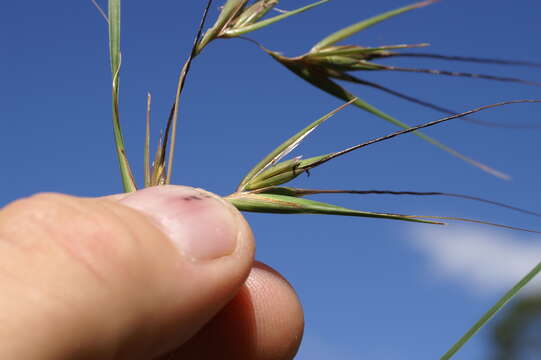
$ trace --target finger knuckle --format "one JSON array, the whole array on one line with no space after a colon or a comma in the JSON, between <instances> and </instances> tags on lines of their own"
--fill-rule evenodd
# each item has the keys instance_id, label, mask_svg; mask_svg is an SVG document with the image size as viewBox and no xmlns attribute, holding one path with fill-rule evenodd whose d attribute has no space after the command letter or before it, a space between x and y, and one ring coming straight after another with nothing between
<instances>
[{"instance_id":1,"label":"finger knuckle","mask_svg":"<svg viewBox=\"0 0 541 360\"><path fill-rule=\"evenodd\" d=\"M2 209L0 221L2 226L0 228L3 232L7 232L13 237L18 238L18 235L28 237L32 234L40 233L46 233L50 226L65 216L67 211L65 202L62 195L51 193L40 193L27 198L20 199L11 203Z\"/></svg>"},{"instance_id":2,"label":"finger knuckle","mask_svg":"<svg viewBox=\"0 0 541 360\"><path fill-rule=\"evenodd\" d=\"M4 208L0 228L4 235L3 237L22 245L35 246L57 244L68 250L73 254L83 253L90 255L111 243L112 238L124 234L128 231L107 208L95 206L90 202L65 195L52 193L42 193L16 201Z\"/></svg>"}]
</instances>

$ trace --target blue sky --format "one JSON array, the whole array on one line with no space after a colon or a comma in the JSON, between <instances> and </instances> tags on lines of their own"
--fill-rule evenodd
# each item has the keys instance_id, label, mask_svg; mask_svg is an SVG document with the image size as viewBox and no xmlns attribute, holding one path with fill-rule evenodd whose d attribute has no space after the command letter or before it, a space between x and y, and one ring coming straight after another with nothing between
<instances>
[{"instance_id":1,"label":"blue sky","mask_svg":"<svg viewBox=\"0 0 541 360\"><path fill-rule=\"evenodd\" d=\"M304 215L299 216L247 214L258 240L258 258L282 272L298 291L306 311L306 335L298 359L437 359L540 255L539 236L458 224L442 228L380 220ZM97 196L121 191L110 123L110 77L108 64L106 24L89 1L60 0L53 2L5 2L0 19L2 54L0 110L5 125L0 142L4 172L1 179L0 204L41 191L54 191L83 196ZM194 63L183 96L173 183L197 186L224 195L232 192L244 173L279 143L341 102L304 83L249 43L237 39L213 42ZM299 187L319 188L388 189L463 193L505 202L539 212L539 189L541 170L538 159L540 129L507 129L483 127L458 120L425 131L442 142L513 177L510 182L494 178L409 135L368 147L312 171L311 177L294 180ZM124 2L122 37L121 115L129 157L140 180L142 175L143 135L146 92L153 93L154 135L158 134L172 101L179 69L188 52L204 1ZM403 15L365 31L345 43L367 46L425 42L433 44L427 51L445 54L541 61L538 39L540 3L532 0L518 2L447 0ZM418 74L377 72L358 76L459 111L504 100L541 97L538 87L516 84ZM330 32L365 18L409 3L401 0L362 2L355 0L334 0L316 9L249 35L269 48L291 56L300 55ZM363 210L470 217L541 230L538 219L499 208L458 199L375 196L327 196L325 200ZM343 148L395 130L393 126L357 109L348 108L318 129L294 153L313 156ZM477 72L541 81L540 68L510 67L407 58L384 61L388 64ZM347 85L352 92L411 125L439 118L438 113L373 90ZM540 125L540 105L511 105L480 114L477 118L496 122ZM489 356L487 328L462 350L456 359L485 359ZM279 7L290 10L310 2L282 0ZM210 16L213 21L221 1L217 1Z\"/></svg>"}]
</instances>

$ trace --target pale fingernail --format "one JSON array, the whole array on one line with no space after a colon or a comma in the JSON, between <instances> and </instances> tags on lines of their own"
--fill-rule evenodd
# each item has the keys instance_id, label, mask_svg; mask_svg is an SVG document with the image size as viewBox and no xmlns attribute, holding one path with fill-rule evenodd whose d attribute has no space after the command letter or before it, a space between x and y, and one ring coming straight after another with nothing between
<instances>
[{"instance_id":1,"label":"pale fingernail","mask_svg":"<svg viewBox=\"0 0 541 360\"><path fill-rule=\"evenodd\" d=\"M179 249L184 255L195 260L210 260L230 255L235 251L241 227L240 216L223 201L206 192L187 187L177 186L157 186L138 191L120 200L120 203L140 211L148 215Z\"/></svg>"}]
</instances>

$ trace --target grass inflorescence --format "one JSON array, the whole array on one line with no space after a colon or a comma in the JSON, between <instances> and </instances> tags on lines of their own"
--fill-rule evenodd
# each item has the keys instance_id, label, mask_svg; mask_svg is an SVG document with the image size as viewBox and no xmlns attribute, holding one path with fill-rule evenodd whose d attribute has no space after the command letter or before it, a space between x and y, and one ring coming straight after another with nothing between
<instances>
[{"instance_id":1,"label":"grass inflorescence","mask_svg":"<svg viewBox=\"0 0 541 360\"><path fill-rule=\"evenodd\" d=\"M207 0L191 50L179 73L177 88L164 131L160 136L157 149L152 157L150 149L151 95L148 93L144 158L144 187L170 184L173 167L177 125L181 106L181 97L192 62L215 40L238 38L253 41L262 50L297 76L328 94L343 100L344 104L311 123L283 142L252 168L241 180L237 188L225 199L242 211L289 214L320 214L375 218L441 225L443 219L482 224L515 230L539 233L539 231L492 223L483 220L441 216L382 213L350 209L333 204L312 200L307 196L321 194L439 196L452 197L483 202L531 215L541 217L541 214L498 202L469 195L437 191L306 189L283 186L298 176L339 157L371 145L410 133L464 161L496 177L507 179L508 175L470 158L435 139L424 134L419 130L456 119L461 119L487 125L495 125L472 118L472 114L491 108L523 103L539 103L541 100L512 100L484 106L460 113L362 78L363 72L389 71L394 72L411 72L447 76L455 76L540 86L539 82L514 78L472 73L380 64L377 60L399 58L429 58L452 61L519 66L541 67L538 63L518 60L494 59L466 56L453 56L415 51L429 46L425 43L385 45L372 47L350 44L339 44L359 32L404 13L433 4L434 0L423 1L386 12L340 29L313 45L307 53L292 57L282 55L245 36L253 32L330 2L330 0L321 0L294 10L273 12L280 0L226 0L214 22L205 32L205 26L213 1ZM338 151L305 158L298 156L286 159L309 135L346 106L355 106L403 129L398 131L354 145ZM109 31L109 47L112 78L112 114L115 143L123 186L126 192L136 191L137 187L128 159L121 129L119 109L119 86L122 55L120 49L121 0L108 0L108 13L104 11L92 0L108 23ZM440 119L411 126L373 106L340 85L337 81L369 87L448 115ZM525 285L541 271L541 262L496 303L441 359L449 359Z\"/></svg>"}]
</instances>

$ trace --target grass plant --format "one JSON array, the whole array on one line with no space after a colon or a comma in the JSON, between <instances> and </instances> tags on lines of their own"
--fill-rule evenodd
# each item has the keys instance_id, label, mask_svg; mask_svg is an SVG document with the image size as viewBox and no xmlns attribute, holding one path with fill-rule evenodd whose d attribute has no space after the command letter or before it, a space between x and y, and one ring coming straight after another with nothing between
<instances>
[{"instance_id":1,"label":"grass plant","mask_svg":"<svg viewBox=\"0 0 541 360\"><path fill-rule=\"evenodd\" d=\"M297 76L323 91L344 101L344 104L311 123L278 146L251 169L241 180L237 188L224 198L242 211L289 214L304 213L376 218L439 225L443 225L442 219L483 224L507 229L539 233L538 231L466 218L396 214L355 210L306 198L311 195L341 193L353 195L372 194L385 194L423 196L444 196L484 202L540 217L540 214L497 202L468 195L439 192L421 192L382 190L303 189L283 186L296 177L328 162L356 150L409 133L496 177L507 179L508 175L470 158L424 134L419 130L457 119L478 122L471 115L489 108L525 103L537 103L541 100L513 100L485 106L459 113L366 80L352 74L377 71L412 72L436 75L466 77L539 86L540 83L515 78L442 70L383 65L375 61L394 57L433 58L456 61L539 67L539 64L524 61L452 56L430 53L408 52L412 49L425 48L428 44L402 44L373 47L338 44L359 32L399 15L432 4L434 0L424 1L389 11L340 29L313 45L308 53L294 57L287 57L243 36L330 2L323 0L289 11L272 12L278 4L279 0L226 0L215 22L205 31L205 24L212 6L212 0L208 0L199 27L196 31L192 49L180 70L176 92L164 130L155 153L151 156L150 146L151 96L148 94L144 159L144 186L158 186L171 183L178 117L181 115L181 96L193 61L215 40L237 38L251 41L266 53ZM346 106L354 106L393 124L403 129L335 152L305 158L299 157L285 158L314 131ZM137 187L129 162L122 134L119 111L119 88L122 57L120 49L121 0L108 0L107 14L93 1L107 21L109 28L109 44L112 80L112 114L115 143L124 192L136 191ZM340 85L338 81L370 87L446 114L445 118L411 126L373 106ZM440 359L449 359L514 296L534 277L541 271L540 262L453 345Z\"/></svg>"}]
</instances>

